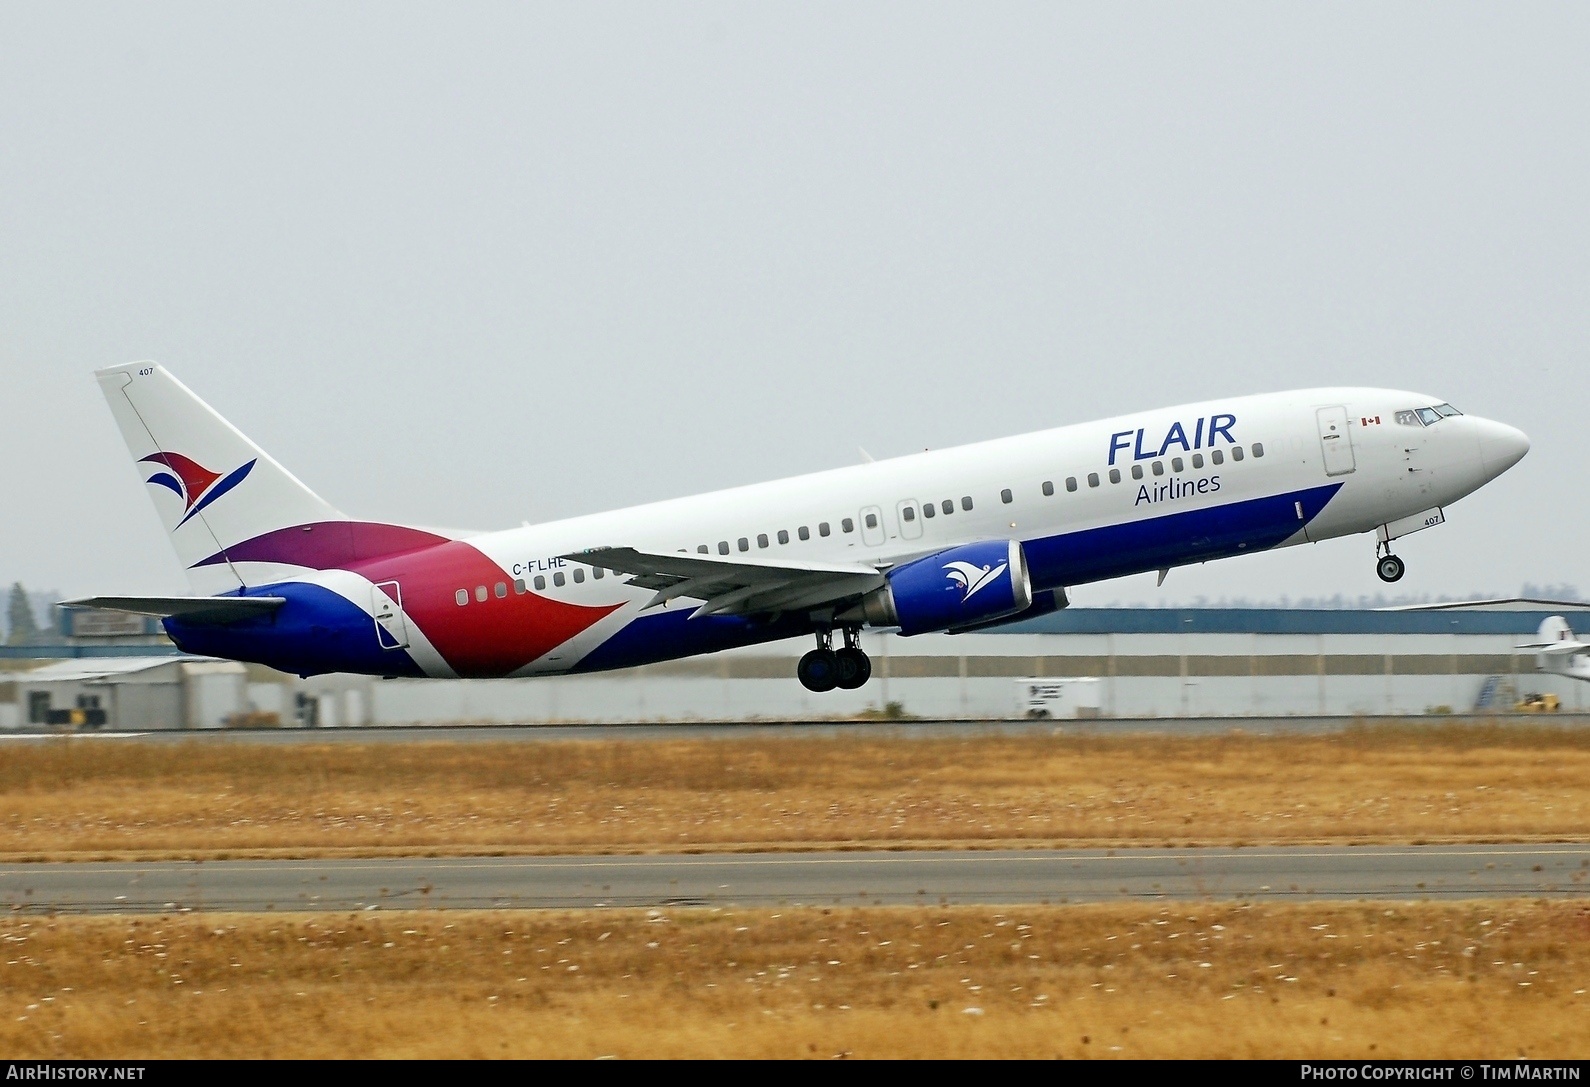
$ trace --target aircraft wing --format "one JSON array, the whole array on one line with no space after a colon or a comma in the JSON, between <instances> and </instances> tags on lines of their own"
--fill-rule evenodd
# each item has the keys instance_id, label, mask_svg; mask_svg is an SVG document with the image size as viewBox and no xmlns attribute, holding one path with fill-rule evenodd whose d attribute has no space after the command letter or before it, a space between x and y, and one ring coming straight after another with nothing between
<instances>
[{"instance_id":1,"label":"aircraft wing","mask_svg":"<svg viewBox=\"0 0 1590 1087\"><path fill-rule=\"evenodd\" d=\"M60 606L77 609L91 609L121 612L163 618L172 617L205 622L230 622L269 614L286 603L286 597L165 597L143 596L115 597L105 596L63 601Z\"/></svg>"},{"instance_id":2,"label":"aircraft wing","mask_svg":"<svg viewBox=\"0 0 1590 1087\"><path fill-rule=\"evenodd\" d=\"M885 575L868 565L807 562L786 562L674 552L654 552L625 547L601 547L561 556L567 560L632 575L628 583L657 591L647 609L681 597L702 601L695 615L735 614L743 615L812 609L851 601L885 584Z\"/></svg>"}]
</instances>

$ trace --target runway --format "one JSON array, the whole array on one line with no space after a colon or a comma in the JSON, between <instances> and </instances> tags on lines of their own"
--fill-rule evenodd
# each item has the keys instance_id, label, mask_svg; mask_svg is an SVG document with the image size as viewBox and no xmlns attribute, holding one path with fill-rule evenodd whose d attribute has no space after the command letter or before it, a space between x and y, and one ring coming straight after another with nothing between
<instances>
[{"instance_id":1,"label":"runway","mask_svg":"<svg viewBox=\"0 0 1590 1087\"><path fill-rule=\"evenodd\" d=\"M1590 843L1384 847L1282 847L1113 850L764 853L754 854L30 864L0 866L0 902L15 913L81 913L489 908L998 904L1074 903L1164 899L1298 901L1312 899L1418 900L1514 897L1590 897Z\"/></svg>"},{"instance_id":2,"label":"runway","mask_svg":"<svg viewBox=\"0 0 1590 1087\"><path fill-rule=\"evenodd\" d=\"M217 729L165 729L139 732L86 730L73 733L27 730L0 733L0 741L43 742L69 737L77 739L116 739L150 743L251 743L255 744L453 742L544 742L578 740L732 740L782 738L961 738L1044 735L1101 736L1136 734L1177 735L1325 735L1360 726L1446 727L1459 722L1575 729L1590 727L1590 714L1561 713L1500 718L1432 717L1291 716L969 720L692 722L688 723L529 724L365 726L321 728Z\"/></svg>"}]
</instances>

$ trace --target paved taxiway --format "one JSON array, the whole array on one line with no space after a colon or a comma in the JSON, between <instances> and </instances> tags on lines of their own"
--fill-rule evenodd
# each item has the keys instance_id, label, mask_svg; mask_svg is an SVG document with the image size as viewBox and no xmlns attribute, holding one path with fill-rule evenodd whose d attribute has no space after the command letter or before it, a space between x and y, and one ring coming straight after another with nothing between
<instances>
[{"instance_id":1,"label":"paved taxiway","mask_svg":"<svg viewBox=\"0 0 1590 1087\"><path fill-rule=\"evenodd\" d=\"M973 720L716 722L545 725L539 724L372 726L317 728L159 730L143 732L87 731L75 733L74 737L157 743L258 743L263 744L430 742L540 742L574 740L755 739L805 737L850 738L894 737L914 738L1044 735L1050 734L1103 736L1140 733L1180 735L1313 735L1334 733L1362 725L1401 725L1426 728L1462 723L1561 727L1565 729L1590 728L1590 714L1562 713L1548 716L1528 715L1477 718L1416 716L1376 718L1343 716L1135 718ZM0 733L0 740L45 742L66 735L58 732L17 731Z\"/></svg>"},{"instance_id":2,"label":"paved taxiway","mask_svg":"<svg viewBox=\"0 0 1590 1087\"><path fill-rule=\"evenodd\" d=\"M557 908L701 905L1023 904L1168 899L1198 900L1415 899L1590 896L1590 843L1538 845L1460 845L1400 847L1282 847L1109 850L766 853L762 854L38 864L0 865L0 900L9 910L39 913L186 911L349 910L387 908Z\"/></svg>"}]
</instances>

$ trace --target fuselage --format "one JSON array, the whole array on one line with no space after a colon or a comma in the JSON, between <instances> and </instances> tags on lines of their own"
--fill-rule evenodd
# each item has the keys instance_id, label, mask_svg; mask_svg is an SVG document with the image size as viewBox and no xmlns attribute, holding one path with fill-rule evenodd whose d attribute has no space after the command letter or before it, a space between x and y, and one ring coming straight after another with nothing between
<instances>
[{"instance_id":1,"label":"fuselage","mask_svg":"<svg viewBox=\"0 0 1590 1087\"><path fill-rule=\"evenodd\" d=\"M250 660L305 674L330 671L433 676L533 676L631 666L810 633L834 621L834 610L797 608L757 615L702 615L700 600L681 597L656 605L654 592L575 556L588 549L619 546L753 562L848 564L887 571L971 541L1012 540L1021 544L1033 590L1042 591L1368 531L1451 504L1506 470L1528 450L1527 438L1509 426L1455 412L1432 396L1370 388L1329 388L1231 398L1151 411L564 520L460 537L365 523L332 530L310 525L281 545L231 548L226 558L252 594L286 596L290 605L273 621L210 626L167 620L173 639L190 651Z\"/></svg>"}]
</instances>

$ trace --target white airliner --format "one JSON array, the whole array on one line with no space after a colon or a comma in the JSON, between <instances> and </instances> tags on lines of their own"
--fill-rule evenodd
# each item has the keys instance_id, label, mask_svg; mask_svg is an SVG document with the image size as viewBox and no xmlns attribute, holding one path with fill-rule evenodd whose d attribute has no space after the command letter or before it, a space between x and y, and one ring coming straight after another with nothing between
<instances>
[{"instance_id":1,"label":"white airliner","mask_svg":"<svg viewBox=\"0 0 1590 1087\"><path fill-rule=\"evenodd\" d=\"M1566 619L1561 616L1550 616L1542 622L1537 633L1538 642L1522 644L1516 648L1535 650L1537 670L1590 681L1590 644L1576 639Z\"/></svg>"},{"instance_id":2,"label":"white airliner","mask_svg":"<svg viewBox=\"0 0 1590 1087\"><path fill-rule=\"evenodd\" d=\"M95 597L68 603L159 616L176 644L186 651L259 663L302 676L330 672L439 677L531 676L614 669L798 636L817 640L796 671L811 691L861 687L872 669L857 640L864 626L918 633L976 630L1064 608L1068 586L1363 532L1377 532L1378 576L1392 582L1404 573L1390 541L1444 521L1443 508L1514 466L1530 447L1525 435L1512 427L1461 413L1433 396L1368 388L1333 388L1231 398L1135 414L609 512L494 532L451 533L348 518L319 497L156 364L103 369L97 378L196 594L192 597Z\"/></svg>"}]
</instances>

